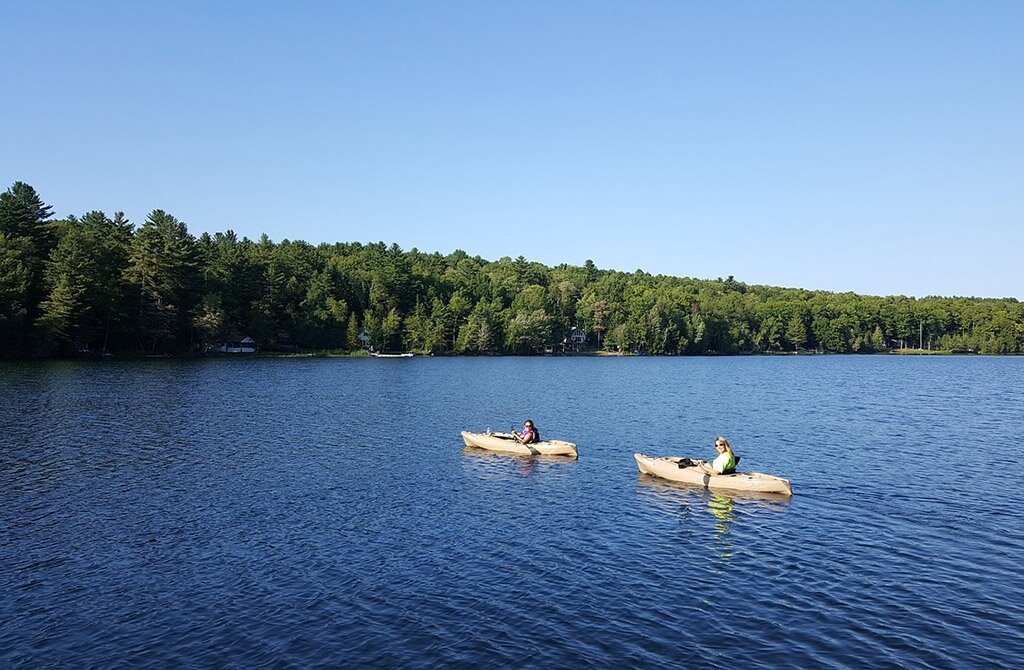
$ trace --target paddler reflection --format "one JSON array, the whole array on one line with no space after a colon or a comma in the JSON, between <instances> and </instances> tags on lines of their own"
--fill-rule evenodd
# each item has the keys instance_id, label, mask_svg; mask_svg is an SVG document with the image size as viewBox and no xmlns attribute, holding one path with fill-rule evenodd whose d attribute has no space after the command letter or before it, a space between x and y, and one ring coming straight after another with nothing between
<instances>
[{"instance_id":1,"label":"paddler reflection","mask_svg":"<svg viewBox=\"0 0 1024 670\"><path fill-rule=\"evenodd\" d=\"M736 552L734 541L745 542L746 533L734 535L733 522L743 515L758 514L764 512L784 512L788 507L792 499L787 495L747 492L717 492L686 484L670 482L660 478L640 473L637 480L638 488L654 506L676 517L679 522L691 526L695 524L706 532L708 539L709 559L719 563L729 563ZM703 522L707 520L702 511L706 509L713 521L710 525Z\"/></svg>"},{"instance_id":2,"label":"paddler reflection","mask_svg":"<svg viewBox=\"0 0 1024 670\"><path fill-rule=\"evenodd\" d=\"M717 493L712 493L706 498L709 511L717 520L715 525L717 552L719 559L728 560L733 556L734 551L731 540L731 532L730 525L733 520L735 501L730 497Z\"/></svg>"}]
</instances>

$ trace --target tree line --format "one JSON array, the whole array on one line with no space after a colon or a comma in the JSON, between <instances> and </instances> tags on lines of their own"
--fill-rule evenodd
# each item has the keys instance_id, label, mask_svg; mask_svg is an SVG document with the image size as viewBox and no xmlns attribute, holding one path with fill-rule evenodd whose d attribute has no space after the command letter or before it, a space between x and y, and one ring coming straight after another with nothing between
<instances>
[{"instance_id":1,"label":"tree line","mask_svg":"<svg viewBox=\"0 0 1024 670\"><path fill-rule=\"evenodd\" d=\"M346 243L312 245L302 241L239 238L231 231L192 236L184 223L163 210L155 210L137 227L119 213L109 217L99 210L58 220L30 185L18 181L0 196L0 357L65 356L85 352L200 354L208 344L252 336L263 350L358 350L364 333L376 350L466 354L527 354L559 350L574 325L586 330L591 348L673 355L799 352L871 353L901 347L998 354L1024 352L1024 305L1015 299L881 297L743 284L733 278L706 280L598 269L589 259L583 266L548 266L519 257L489 261L458 250L447 255L400 249L397 245Z\"/></svg>"}]
</instances>

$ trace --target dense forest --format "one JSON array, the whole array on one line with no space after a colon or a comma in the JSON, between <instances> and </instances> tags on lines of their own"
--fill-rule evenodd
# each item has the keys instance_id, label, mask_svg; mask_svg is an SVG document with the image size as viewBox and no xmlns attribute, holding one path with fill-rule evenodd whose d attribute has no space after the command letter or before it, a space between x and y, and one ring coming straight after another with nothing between
<instances>
[{"instance_id":1,"label":"dense forest","mask_svg":"<svg viewBox=\"0 0 1024 670\"><path fill-rule=\"evenodd\" d=\"M527 354L560 351L574 325L586 331L588 349L666 354L725 354L809 351L865 354L903 347L982 353L1024 352L1024 306L1015 299L877 297L745 284L734 279L703 280L598 269L593 263L550 267L518 257L488 261L459 250L447 255L402 250L398 245L346 243L312 245L301 241L238 238L232 231L192 237L185 224L166 212L155 209L141 225L97 211L58 220L32 187L19 181L0 196L0 357L81 355L85 353L198 354L214 343L252 337L264 351L359 350L363 333L374 350L469 354Z\"/></svg>"}]
</instances>

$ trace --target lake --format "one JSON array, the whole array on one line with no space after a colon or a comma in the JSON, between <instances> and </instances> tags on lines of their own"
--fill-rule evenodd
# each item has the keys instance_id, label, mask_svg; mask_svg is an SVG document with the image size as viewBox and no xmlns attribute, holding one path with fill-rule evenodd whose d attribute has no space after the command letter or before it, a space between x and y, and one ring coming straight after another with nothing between
<instances>
[{"instance_id":1,"label":"lake","mask_svg":"<svg viewBox=\"0 0 1024 670\"><path fill-rule=\"evenodd\" d=\"M783 356L700 358L449 358L0 363L0 667L453 667L924 668L1019 667L1024 650L1024 516L1020 513L1024 403L1024 357ZM728 437L746 469L786 476L794 485L790 501L715 494L638 475L632 452L712 458L718 434ZM463 449L460 430L506 430L533 418L544 436L578 443L579 460L517 458Z\"/></svg>"}]
</instances>

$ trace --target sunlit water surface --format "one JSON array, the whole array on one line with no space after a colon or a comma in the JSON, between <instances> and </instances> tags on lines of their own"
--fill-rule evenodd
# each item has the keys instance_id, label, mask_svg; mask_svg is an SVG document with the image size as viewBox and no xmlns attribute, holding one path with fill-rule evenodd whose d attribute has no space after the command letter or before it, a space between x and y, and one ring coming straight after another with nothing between
<instances>
[{"instance_id":1,"label":"sunlit water surface","mask_svg":"<svg viewBox=\"0 0 1024 670\"><path fill-rule=\"evenodd\" d=\"M1024 358L800 357L719 358L519 358L364 360L225 360L202 362L0 364L0 667L598 667L750 667L919 668L1018 667L1024 654L1024 517L1020 514L1024 409ZM632 452L712 457L717 434L729 437L747 468L787 476L795 489L790 501L718 495L637 475ZM508 429L530 416L545 434L579 443L579 461L523 459L464 450L460 430Z\"/></svg>"}]
</instances>

